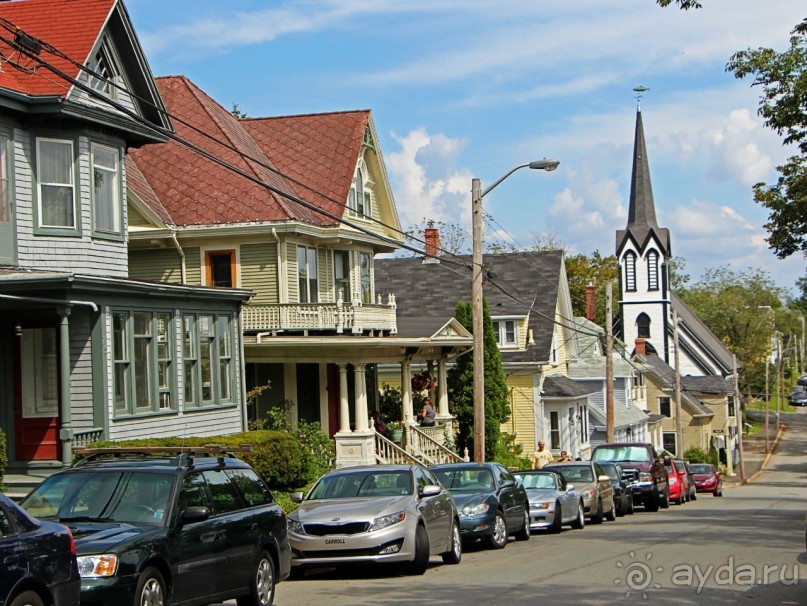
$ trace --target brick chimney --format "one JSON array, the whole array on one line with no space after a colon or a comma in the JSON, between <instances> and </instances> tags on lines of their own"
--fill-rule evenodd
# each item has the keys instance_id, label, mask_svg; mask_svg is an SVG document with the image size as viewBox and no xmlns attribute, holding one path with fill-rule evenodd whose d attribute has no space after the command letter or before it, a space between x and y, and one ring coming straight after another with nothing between
<instances>
[{"instance_id":1,"label":"brick chimney","mask_svg":"<svg viewBox=\"0 0 807 606\"><path fill-rule=\"evenodd\" d=\"M424 233L425 247L426 255L424 259L424 263L439 263L439 259L436 258L439 256L439 231L436 227L435 229L433 221L429 221Z\"/></svg>"},{"instance_id":2,"label":"brick chimney","mask_svg":"<svg viewBox=\"0 0 807 606\"><path fill-rule=\"evenodd\" d=\"M644 357L648 354L646 354L645 338L636 338L635 341L634 354L639 355Z\"/></svg>"},{"instance_id":3,"label":"brick chimney","mask_svg":"<svg viewBox=\"0 0 807 606\"><path fill-rule=\"evenodd\" d=\"M596 317L596 309L595 288L594 284L589 283L586 287L586 318L591 321L595 321Z\"/></svg>"}]
</instances>

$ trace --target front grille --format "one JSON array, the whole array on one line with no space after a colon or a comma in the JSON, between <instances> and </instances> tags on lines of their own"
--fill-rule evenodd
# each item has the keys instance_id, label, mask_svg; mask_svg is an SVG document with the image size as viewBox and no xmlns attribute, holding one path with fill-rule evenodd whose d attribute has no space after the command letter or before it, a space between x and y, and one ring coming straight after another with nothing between
<instances>
[{"instance_id":1,"label":"front grille","mask_svg":"<svg viewBox=\"0 0 807 606\"><path fill-rule=\"evenodd\" d=\"M295 557L299 559L324 559L370 557L378 555L383 550L390 546L397 544L399 545L399 551L404 539L398 539L381 545L373 547L360 549L324 550L308 551L299 551L295 550Z\"/></svg>"},{"instance_id":2,"label":"front grille","mask_svg":"<svg viewBox=\"0 0 807 606\"><path fill-rule=\"evenodd\" d=\"M304 528L305 534L312 536L345 535L351 535L363 533L368 531L370 523L366 522L352 522L340 524L304 524Z\"/></svg>"}]
</instances>

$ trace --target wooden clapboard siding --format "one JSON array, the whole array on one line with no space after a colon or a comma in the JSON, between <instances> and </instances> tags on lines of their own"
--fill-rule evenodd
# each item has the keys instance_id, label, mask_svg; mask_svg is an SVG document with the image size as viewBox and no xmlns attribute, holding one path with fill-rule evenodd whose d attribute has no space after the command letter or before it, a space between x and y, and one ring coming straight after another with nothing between
<instances>
[{"instance_id":1,"label":"wooden clapboard siding","mask_svg":"<svg viewBox=\"0 0 807 606\"><path fill-rule=\"evenodd\" d=\"M278 266L277 247L274 243L267 242L263 243L247 244L240 245L240 287L252 290L256 293L250 303L256 304L275 304L279 302L278 285Z\"/></svg>"},{"instance_id":2,"label":"wooden clapboard siding","mask_svg":"<svg viewBox=\"0 0 807 606\"><path fill-rule=\"evenodd\" d=\"M507 378L507 384L510 390L511 419L501 425L501 431L516 435L516 444L521 446L526 454L531 454L536 445L535 408L533 383L534 379L533 375L512 375Z\"/></svg>"},{"instance_id":3,"label":"wooden clapboard siding","mask_svg":"<svg viewBox=\"0 0 807 606\"><path fill-rule=\"evenodd\" d=\"M201 250L197 247L192 247L184 249L186 265L186 280L188 284L201 285L202 283L202 267Z\"/></svg>"},{"instance_id":4,"label":"wooden clapboard siding","mask_svg":"<svg viewBox=\"0 0 807 606\"><path fill-rule=\"evenodd\" d=\"M287 270L286 274L287 278L288 297L288 301L281 301L282 303L299 301L299 292L297 268L297 245L294 243L286 243L286 264Z\"/></svg>"},{"instance_id":5,"label":"wooden clapboard siding","mask_svg":"<svg viewBox=\"0 0 807 606\"><path fill-rule=\"evenodd\" d=\"M129 278L136 280L177 283L181 283L181 259L177 250L173 249L157 249L153 250L133 251L129 253Z\"/></svg>"}]
</instances>

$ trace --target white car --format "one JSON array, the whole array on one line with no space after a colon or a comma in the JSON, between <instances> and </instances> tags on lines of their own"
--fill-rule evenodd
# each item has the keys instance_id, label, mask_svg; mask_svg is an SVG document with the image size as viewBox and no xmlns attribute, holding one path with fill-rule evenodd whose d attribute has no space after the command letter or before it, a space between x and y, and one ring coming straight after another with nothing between
<instances>
[{"instance_id":1,"label":"white car","mask_svg":"<svg viewBox=\"0 0 807 606\"><path fill-rule=\"evenodd\" d=\"M416 465L373 465L338 469L322 476L307 494L293 492L291 500L300 503L299 508L288 515L289 542L292 549L292 576L302 576L306 567L319 567L362 562L376 563L400 562L410 574L423 574L432 555L440 555L445 563L457 564L461 561L462 547L458 514L450 494L427 469Z\"/></svg>"},{"instance_id":2,"label":"white car","mask_svg":"<svg viewBox=\"0 0 807 606\"><path fill-rule=\"evenodd\" d=\"M568 484L561 474L551 471L521 471L514 474L517 479L524 487L529 498L530 508L530 530L547 529L551 532L556 533L560 532L563 525L567 524L576 529L582 529L585 524L585 511L582 497L575 489L574 485Z\"/></svg>"}]
</instances>

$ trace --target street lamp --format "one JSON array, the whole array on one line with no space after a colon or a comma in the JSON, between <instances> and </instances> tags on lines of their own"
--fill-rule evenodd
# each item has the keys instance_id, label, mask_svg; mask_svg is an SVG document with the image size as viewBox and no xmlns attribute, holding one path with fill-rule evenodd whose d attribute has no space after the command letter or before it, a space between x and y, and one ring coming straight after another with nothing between
<instances>
[{"instance_id":1,"label":"street lamp","mask_svg":"<svg viewBox=\"0 0 807 606\"><path fill-rule=\"evenodd\" d=\"M481 190L481 181L477 178L472 179L472 246L473 250L472 261L473 266L472 293L473 337L473 357L474 377L473 390L474 412L474 461L481 462L485 461L485 421L483 319L483 285L482 262L482 199L509 176L519 169L526 168L553 171L558 167L560 160L546 158L517 166L504 175L484 191Z\"/></svg>"}]
</instances>

